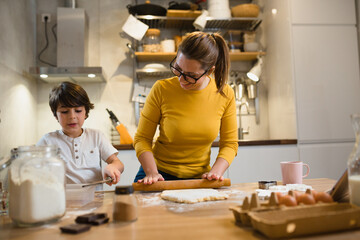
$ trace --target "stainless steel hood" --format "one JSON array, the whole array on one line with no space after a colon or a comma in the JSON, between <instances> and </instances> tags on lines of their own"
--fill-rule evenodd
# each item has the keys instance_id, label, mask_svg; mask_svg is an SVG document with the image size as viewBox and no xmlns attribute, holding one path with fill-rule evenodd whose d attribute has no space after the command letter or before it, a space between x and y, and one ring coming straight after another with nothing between
<instances>
[{"instance_id":1,"label":"stainless steel hood","mask_svg":"<svg viewBox=\"0 0 360 240\"><path fill-rule=\"evenodd\" d=\"M57 7L57 17L56 26L57 32L56 37L57 41L56 44L57 48L56 57L56 66L48 67L42 66L34 67L30 67L29 72L31 75L46 82L61 82L65 81L78 82L106 82L102 67L97 66L93 67L88 65L89 60L88 57L88 34L88 21L86 16L85 9L77 8ZM48 41L47 31L44 31L46 41ZM50 64L40 59L40 54L37 58L43 63ZM48 42L46 42L46 48L40 51L41 54L47 48ZM45 22L45 30L47 22Z\"/></svg>"},{"instance_id":2,"label":"stainless steel hood","mask_svg":"<svg viewBox=\"0 0 360 240\"><path fill-rule=\"evenodd\" d=\"M56 83L60 82L67 81L78 83L85 82L106 82L102 67L30 67L29 73L33 76L42 80L46 82L51 82Z\"/></svg>"}]
</instances>

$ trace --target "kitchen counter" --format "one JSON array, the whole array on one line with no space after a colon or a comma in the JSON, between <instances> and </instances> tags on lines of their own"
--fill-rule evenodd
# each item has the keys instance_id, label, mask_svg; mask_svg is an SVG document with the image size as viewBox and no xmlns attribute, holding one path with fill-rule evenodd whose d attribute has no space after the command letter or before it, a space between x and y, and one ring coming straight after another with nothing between
<instances>
[{"instance_id":1,"label":"kitchen counter","mask_svg":"<svg viewBox=\"0 0 360 240\"><path fill-rule=\"evenodd\" d=\"M194 204L180 204L162 200L159 198L160 192L154 192L148 193L136 192L138 203L138 220L134 222L121 224L117 223L112 223L111 218L109 223L101 226L94 226L87 232L76 235L62 234L58 227L73 223L77 215L85 214L90 211L101 212L107 212L111 217L113 192L97 193L94 201L80 208L67 208L67 213L59 222L38 227L30 228L16 228L11 224L11 220L6 216L0 216L0 239L4 240L11 239L38 240L61 239L80 239L95 240L104 239L108 240L115 239L204 239L264 239L264 236L250 228L237 227L233 214L228 208L232 206L237 206L242 199L257 188L257 183L245 183L241 184L236 184L228 188L222 188L218 191L224 191L230 195L229 200L205 202ZM360 230L328 234L324 234L308 237L308 239L360 239ZM336 181L329 179L306 179L303 183L311 186L318 191L324 191L330 189Z\"/></svg>"},{"instance_id":2,"label":"kitchen counter","mask_svg":"<svg viewBox=\"0 0 360 240\"><path fill-rule=\"evenodd\" d=\"M239 146L254 146L273 145L282 145L297 144L297 139L272 139L270 140L239 140L238 142ZM114 147L118 150L134 150L134 148L132 144L120 144L118 145L114 145ZM219 143L220 142L217 141L213 142L212 147L219 147Z\"/></svg>"}]
</instances>

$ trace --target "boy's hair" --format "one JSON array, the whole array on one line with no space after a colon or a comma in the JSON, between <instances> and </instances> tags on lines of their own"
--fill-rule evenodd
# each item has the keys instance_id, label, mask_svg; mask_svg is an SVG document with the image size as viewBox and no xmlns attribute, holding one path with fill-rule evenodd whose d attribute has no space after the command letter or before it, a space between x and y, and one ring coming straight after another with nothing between
<instances>
[{"instance_id":1,"label":"boy's hair","mask_svg":"<svg viewBox=\"0 0 360 240\"><path fill-rule=\"evenodd\" d=\"M58 106L73 107L77 107L84 106L86 111L86 117L87 119L90 109L94 109L94 104L90 102L89 98L86 92L80 85L69 82L62 82L57 86L52 89L49 95L49 105L54 116L56 117L56 114Z\"/></svg>"}]
</instances>

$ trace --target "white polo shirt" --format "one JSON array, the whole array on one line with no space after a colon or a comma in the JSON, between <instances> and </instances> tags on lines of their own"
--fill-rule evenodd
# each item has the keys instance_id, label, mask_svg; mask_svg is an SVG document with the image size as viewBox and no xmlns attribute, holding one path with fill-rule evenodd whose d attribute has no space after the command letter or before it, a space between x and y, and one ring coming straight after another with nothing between
<instances>
[{"instance_id":1,"label":"white polo shirt","mask_svg":"<svg viewBox=\"0 0 360 240\"><path fill-rule=\"evenodd\" d=\"M103 180L102 174L101 159L105 161L113 154L119 152L111 144L102 132L98 130L86 128L83 128L83 132L82 135L76 138L72 138L64 134L62 130L59 130L45 134L37 143L38 146L45 145L57 145L61 150L60 156L65 161L66 169L66 184L83 183L89 183L95 181Z\"/></svg>"}]
</instances>

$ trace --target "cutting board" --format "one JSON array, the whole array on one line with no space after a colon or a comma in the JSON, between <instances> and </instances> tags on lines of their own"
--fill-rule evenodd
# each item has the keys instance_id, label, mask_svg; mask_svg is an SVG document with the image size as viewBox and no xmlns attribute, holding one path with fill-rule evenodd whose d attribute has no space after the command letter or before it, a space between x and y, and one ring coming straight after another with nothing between
<instances>
[{"instance_id":1,"label":"cutting board","mask_svg":"<svg viewBox=\"0 0 360 240\"><path fill-rule=\"evenodd\" d=\"M217 180L198 179L186 180L164 181L159 181L150 185L141 183L134 183L132 184L135 191L161 191L166 190L185 189L206 188L219 188L223 186L231 186L231 182L229 178L225 178L223 181Z\"/></svg>"},{"instance_id":2,"label":"cutting board","mask_svg":"<svg viewBox=\"0 0 360 240\"><path fill-rule=\"evenodd\" d=\"M167 10L167 17L177 17L192 18L196 18L201 15L202 11L183 10Z\"/></svg>"}]
</instances>

